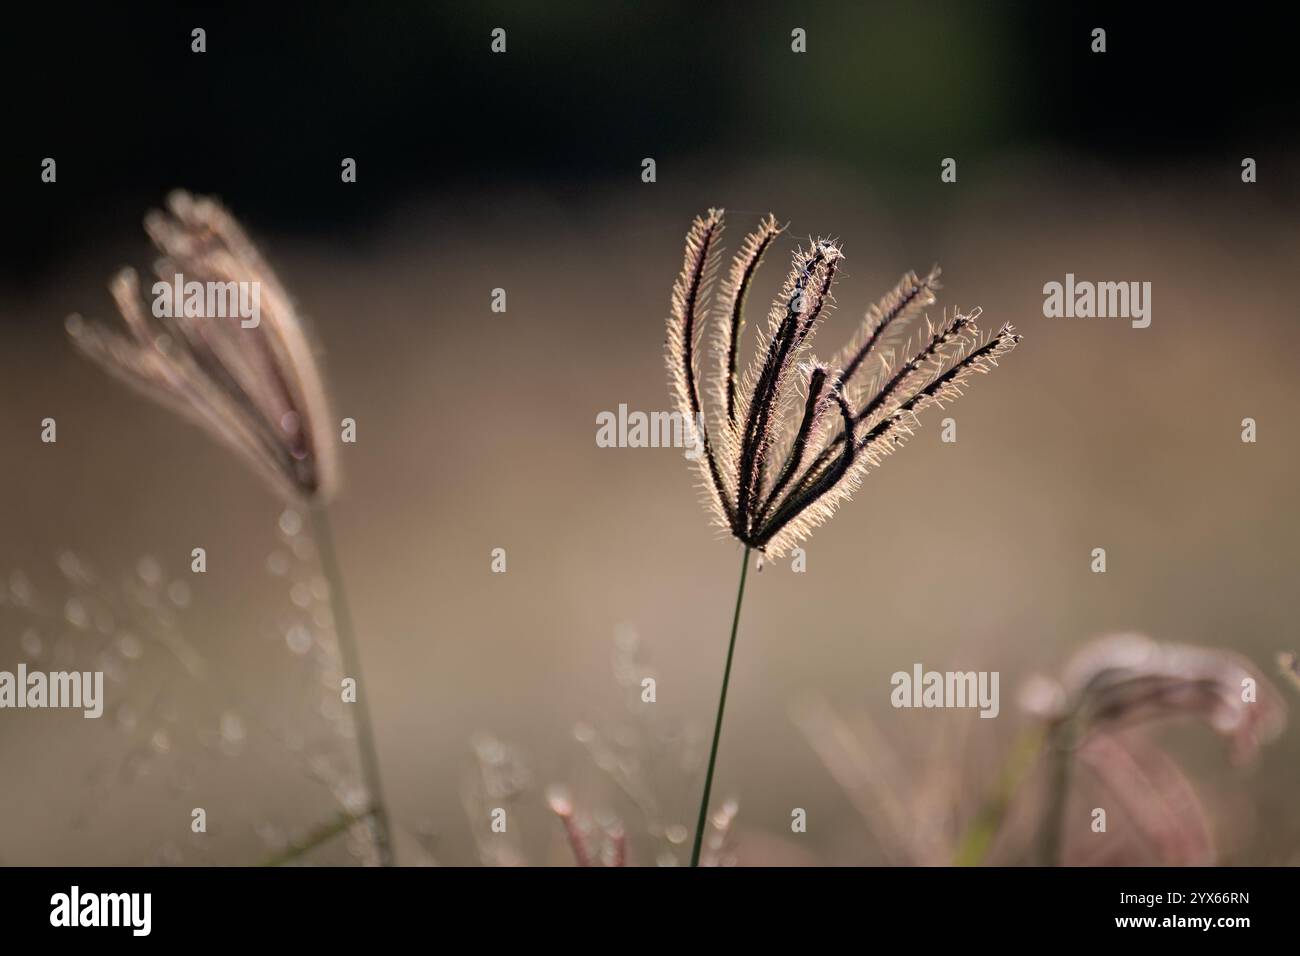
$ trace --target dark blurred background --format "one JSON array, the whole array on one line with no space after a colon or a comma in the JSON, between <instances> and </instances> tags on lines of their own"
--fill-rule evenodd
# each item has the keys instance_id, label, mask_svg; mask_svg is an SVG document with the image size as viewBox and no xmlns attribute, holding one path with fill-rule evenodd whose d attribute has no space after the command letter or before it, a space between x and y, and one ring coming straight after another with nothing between
<instances>
[{"instance_id":1,"label":"dark blurred background","mask_svg":"<svg viewBox=\"0 0 1300 956\"><path fill-rule=\"evenodd\" d=\"M317 241L345 246L415 196L469 196L522 184L545 191L578 218L591 212L603 185L624 181L652 154L669 184L677 163L706 153L721 171L749 158L780 164L811 152L851 177L923 205L934 200L937 158L960 152L964 176L983 176L1009 147L1088 156L1132 175L1162 177L1222 159L1222 174L1203 177L1207 191L1235 189L1234 158L1253 154L1265 171L1256 190L1294 210L1297 186L1273 171L1296 148L1295 10L1193 12L1177 5L1002 3L650 3L557 1L545 3L444 3L88 6L74 11L53 4L15 17L6 33L5 248L0 267L7 282L33 283L155 200L162 183L220 194L265 227L309 231ZM59 188L44 189L37 172L45 155L59 160ZM356 157L361 171L356 188L340 188L339 160ZM489 32L498 25L508 29L508 56L488 55ZM1108 51L1099 57L1088 50L1093 26L1108 28ZM810 54L790 55L790 29L808 30ZM190 30L207 29L207 53L190 53ZM694 209L718 201L704 193L680 198Z\"/></svg>"}]
</instances>

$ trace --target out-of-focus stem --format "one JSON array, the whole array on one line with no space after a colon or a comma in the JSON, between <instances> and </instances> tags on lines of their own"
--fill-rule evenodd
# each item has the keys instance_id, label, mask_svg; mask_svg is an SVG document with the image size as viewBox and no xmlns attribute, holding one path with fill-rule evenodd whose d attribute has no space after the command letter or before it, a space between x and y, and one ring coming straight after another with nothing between
<instances>
[{"instance_id":1,"label":"out-of-focus stem","mask_svg":"<svg viewBox=\"0 0 1300 956\"><path fill-rule=\"evenodd\" d=\"M335 629L345 674L356 683L355 721L362 774L372 809L369 816L380 864L388 867L394 864L386 805L384 799L367 697L362 684L360 656L344 589L342 575L327 510L322 504L311 508L314 532L323 572L328 582Z\"/></svg>"},{"instance_id":2,"label":"out-of-focus stem","mask_svg":"<svg viewBox=\"0 0 1300 956\"><path fill-rule=\"evenodd\" d=\"M1046 735L1040 728L1024 729L1017 738L1002 768L996 789L967 828L958 844L952 861L954 866L977 866L983 863L1005 821L1006 815L1030 768L1043 750Z\"/></svg>"},{"instance_id":3,"label":"out-of-focus stem","mask_svg":"<svg viewBox=\"0 0 1300 956\"><path fill-rule=\"evenodd\" d=\"M1063 835L1074 753L1077 741L1076 721L1071 717L1060 721L1049 730L1046 745L1046 754L1049 761L1049 775L1046 805L1038 839L1037 866L1060 866L1063 862Z\"/></svg>"},{"instance_id":4,"label":"out-of-focus stem","mask_svg":"<svg viewBox=\"0 0 1300 956\"><path fill-rule=\"evenodd\" d=\"M264 867L277 867L293 861L305 855L320 846L330 841L356 824L369 819L373 813L373 808L368 808L360 814L341 813L335 819L313 831L301 842L262 861L258 865Z\"/></svg>"}]
</instances>

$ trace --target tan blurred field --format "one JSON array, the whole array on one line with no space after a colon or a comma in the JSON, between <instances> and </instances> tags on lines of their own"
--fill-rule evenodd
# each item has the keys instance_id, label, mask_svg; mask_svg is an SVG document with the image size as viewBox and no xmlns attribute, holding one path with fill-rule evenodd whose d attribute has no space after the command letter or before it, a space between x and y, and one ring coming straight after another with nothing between
<instances>
[{"instance_id":1,"label":"tan blurred field","mask_svg":"<svg viewBox=\"0 0 1300 956\"><path fill-rule=\"evenodd\" d=\"M1001 671L1002 716L967 727L970 752L999 758L1017 725L1016 688L1033 671L1052 671L1086 639L1115 630L1242 651L1271 675L1276 651L1295 647L1300 516L1296 501L1299 327L1290 279L1300 252L1298 223L1205 172L1141 181L1029 154L1002 158L997 175L917 201L872 192L850 170L781 164L733 171L698 164L672 185L607 185L586 192L428 198L363 238L269 235L248 222L323 343L336 414L357 419L359 443L344 448L345 490L333 513L364 655L388 794L411 861L419 831L438 863L477 862L460 792L474 733L492 732L526 754L538 788L519 824L533 862L566 860L540 789L566 781L589 803L612 797L572 734L575 721L608 722L622 711L609 663L616 629L633 627L658 673L658 719L706 728L712 719L734 593L738 546L714 537L679 451L597 448L594 423L601 410L668 408L662 348L668 297L689 219L709 205L727 206L734 249L743 228L769 210L791 225L751 300L750 331L780 280L796 236L835 234L849 257L816 351L826 358L905 269L944 266L942 305L984 308L984 327L1011 320L1025 336L1021 346L952 409L959 441L941 445L936 415L809 544L805 575L777 562L749 580L715 793L738 798L745 862L879 863L868 829L790 720L791 703L820 694L846 715L867 713L908 759L922 759L912 743L970 715L891 710L889 674L913 666ZM232 708L287 715L305 693L284 644L261 636L283 613L284 594L264 568L281 505L228 453L79 360L62 339L65 314L111 317L104 281L121 263L147 264L147 242L131 221L116 244L69 263L56 285L0 299L4 380L1 575L17 568L57 596L56 555L71 549L112 578L149 554L193 589L185 634L240 692ZM166 759L187 764L182 786L165 767L131 777L121 769L135 742L114 723L39 712L1 721L0 863L136 863L175 843L184 862L252 863L265 853L256 824L308 829L329 815L329 801L267 741L250 742L237 757L185 752L189 691L175 687L177 743ZM1215 823L1226 862L1295 863L1300 852L1300 745L1292 728L1250 768L1230 768L1213 733L1202 726L1173 738L1193 778L1224 815ZM1042 285L1065 276L1152 282L1153 324L1138 331L1122 320L1043 318ZM24 613L0 606L0 669L20 658ZM690 826L701 780L671 780L676 818ZM211 822L206 843L189 834L190 808L204 806ZM189 575L189 551L207 547L209 573ZM791 807L808 809L808 834L789 833ZM39 443L39 421L57 418L58 444ZM489 573L490 550L507 549L508 574ZM1239 440L1243 417L1258 419L1258 443ZM488 311L494 287L508 290L508 312ZM1089 572L1094 547L1107 549L1108 573ZM149 655L134 665L148 683Z\"/></svg>"}]
</instances>

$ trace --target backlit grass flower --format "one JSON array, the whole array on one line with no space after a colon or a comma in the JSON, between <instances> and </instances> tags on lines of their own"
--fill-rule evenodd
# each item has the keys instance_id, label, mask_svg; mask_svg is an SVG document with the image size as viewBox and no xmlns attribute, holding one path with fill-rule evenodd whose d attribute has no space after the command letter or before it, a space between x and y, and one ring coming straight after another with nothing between
<instances>
[{"instance_id":1,"label":"backlit grass flower","mask_svg":"<svg viewBox=\"0 0 1300 956\"><path fill-rule=\"evenodd\" d=\"M358 685L355 713L362 772L373 809L369 811L379 859L385 866L393 862L388 824L367 700L360 688L360 659L325 504L338 479L326 390L304 326L286 291L234 218L217 201L176 190L167 199L168 212L150 212L144 226L161 255L154 268L153 304L145 304L134 269L120 270L110 287L127 329L126 334L71 316L66 327L76 347L120 380L200 426L246 461L286 497L309 506L321 568L328 580L333 622L346 674Z\"/></svg>"},{"instance_id":2,"label":"backlit grass flower","mask_svg":"<svg viewBox=\"0 0 1300 956\"><path fill-rule=\"evenodd\" d=\"M844 256L838 242L819 238L795 254L790 272L759 333L755 355L743 376L737 373L747 294L762 260L782 231L770 215L742 243L715 298L712 294L723 230L723 210L713 209L695 220L688 232L683 265L673 289L667 339L667 365L677 413L699 431L697 463L706 500L718 526L744 545L741 574L691 863L699 864L750 549L776 558L812 533L860 483L864 475L913 435L923 409L959 398L973 375L990 371L1021 340L1009 323L987 338L974 326L981 310L952 313L908 341L899 334L936 299L938 269L922 277L910 272L868 313L857 335L827 364L811 354L812 337L833 303L832 288ZM711 310L714 322L711 408L705 409L701 396L698 345Z\"/></svg>"},{"instance_id":3,"label":"backlit grass flower","mask_svg":"<svg viewBox=\"0 0 1300 956\"><path fill-rule=\"evenodd\" d=\"M976 327L980 309L926 322L920 334L907 339L900 333L932 303L939 286L937 269L922 277L909 271L891 292L870 309L857 335L829 362L820 361L810 352L813 335L832 306L832 287L844 256L838 242L820 238L795 254L791 270L760 331L755 355L744 374L738 372L746 296L760 263L782 230L770 216L744 239L715 297L711 295L723 229L723 212L715 209L694 221L687 237L684 264L673 291L667 354L671 388L679 414L702 430L702 453L697 460L705 496L718 525L748 547L777 558L829 517L868 472L915 433L922 410L958 398L974 374L990 371L1021 339L1009 324L985 338ZM714 320L712 408L705 409L701 396L698 346L710 311Z\"/></svg>"},{"instance_id":4,"label":"backlit grass flower","mask_svg":"<svg viewBox=\"0 0 1300 956\"><path fill-rule=\"evenodd\" d=\"M1138 634L1116 634L1090 643L1069 662L1060 681L1039 675L1028 683L1021 700L1027 710L1053 723L1072 722L1077 741L1094 732L1110 732L1136 725L1185 718L1200 718L1228 742L1233 759L1243 761L1253 757L1260 744L1277 735L1285 722L1285 707L1271 683L1245 658L1226 650L1177 644L1162 644Z\"/></svg>"},{"instance_id":5,"label":"backlit grass flower","mask_svg":"<svg viewBox=\"0 0 1300 956\"><path fill-rule=\"evenodd\" d=\"M1058 863L1064 858L1064 820L1076 763L1084 763L1128 811L1142 837L1158 850L1166 863L1205 863L1213 853L1196 795L1174 762L1133 733L1163 723L1187 719L1203 721L1227 742L1231 759L1241 764L1254 756L1261 745L1279 734L1285 723L1285 706L1273 685L1243 657L1227 650L1157 642L1138 634L1116 634L1090 643L1072 658L1059 681L1039 674L1028 682L1021 696L1022 707L1045 723L1049 770L1047 806L1038 837L1038 863Z\"/></svg>"},{"instance_id":6,"label":"backlit grass flower","mask_svg":"<svg viewBox=\"0 0 1300 956\"><path fill-rule=\"evenodd\" d=\"M298 313L275 275L233 217L216 201L176 190L167 199L168 212L150 212L144 226L162 256L154 265L165 307L159 310L143 300L136 271L124 267L109 285L126 327L125 333L72 316L66 326L77 348L119 379L199 425L240 456L289 498L322 499L335 488L337 475L326 394L315 356ZM242 323L238 317L193 314L174 292L178 275L183 283L256 286L259 315L256 325Z\"/></svg>"}]
</instances>

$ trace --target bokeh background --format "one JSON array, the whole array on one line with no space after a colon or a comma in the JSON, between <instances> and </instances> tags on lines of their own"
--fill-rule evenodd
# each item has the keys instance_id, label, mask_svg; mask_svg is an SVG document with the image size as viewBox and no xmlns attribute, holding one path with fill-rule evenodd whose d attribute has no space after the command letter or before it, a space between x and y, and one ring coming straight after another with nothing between
<instances>
[{"instance_id":1,"label":"bokeh background","mask_svg":"<svg viewBox=\"0 0 1300 956\"><path fill-rule=\"evenodd\" d=\"M738 547L714 537L678 450L597 448L594 420L601 410L668 408L662 350L669 293L690 219L711 205L728 208L732 239L769 210L791 225L751 298L755 321L800 236L838 235L848 257L820 351L829 354L904 270L944 266L943 306L983 307L986 325L1015 322L1025 342L952 409L959 441L942 445L935 416L809 544L806 574L776 562L749 581L715 792L736 799L735 860L762 863L903 863L806 739L810 711L888 741L897 762L873 761L862 773L928 780L914 829L959 828L978 805L1020 725L1014 691L1033 672L1053 672L1091 637L1118 630L1239 651L1272 676L1274 654L1297 645L1297 312L1291 282L1300 248L1296 99L1285 26L1039 4L472 4L47 12L13 30L0 300L2 495L0 669L76 662L109 670L109 714L97 723L66 713L0 712L0 863L252 863L307 841L354 796L347 722L322 691L334 678L310 548L291 513L228 453L79 360L64 340L67 314L112 318L106 281L120 265L151 262L139 218L175 186L220 197L258 239L320 341L336 414L358 420L359 443L344 447L345 491L332 510L362 648L388 794L405 862L569 862L545 789L562 783L585 812L615 814L630 827L634 863L653 863L680 845L636 830L641 815L611 777L635 777L651 791L661 824L691 825L700 784L699 737L711 726L736 580ZM1167 737L1212 813L1222 861L1279 864L1300 860L1300 745L1293 729L1236 769L1203 725ZM1000 719L890 709L889 675L913 665L1001 672ZM1065 276L1153 283L1153 321L1044 319L1041 286ZM481 787L512 810L508 847L490 843ZM356 844L340 837L300 859L347 863ZM644 673L659 680L652 717L625 684ZM190 834L190 808L207 809L209 833ZM338 182L343 156L358 159L358 183ZM58 159L58 184L39 182L42 157ZM1092 27L1108 29L1108 52L1088 52ZM194 546L208 549L209 572L188 572ZM58 420L58 444L38 441L42 418ZM808 810L808 833L790 834L792 807ZM790 52L791 28L808 30L808 54ZM958 159L958 183L940 183L942 158ZM1107 548L1108 573L1089 572L1092 548ZM189 52L192 27L206 28L208 53ZM507 29L507 55L487 49L495 26ZM1259 182L1240 182L1244 156L1258 160ZM1245 416L1258 420L1258 443L1239 440ZM508 573L489 573L496 547L507 549ZM640 181L642 158L657 160L657 183ZM495 287L507 289L508 312L489 311Z\"/></svg>"}]
</instances>

